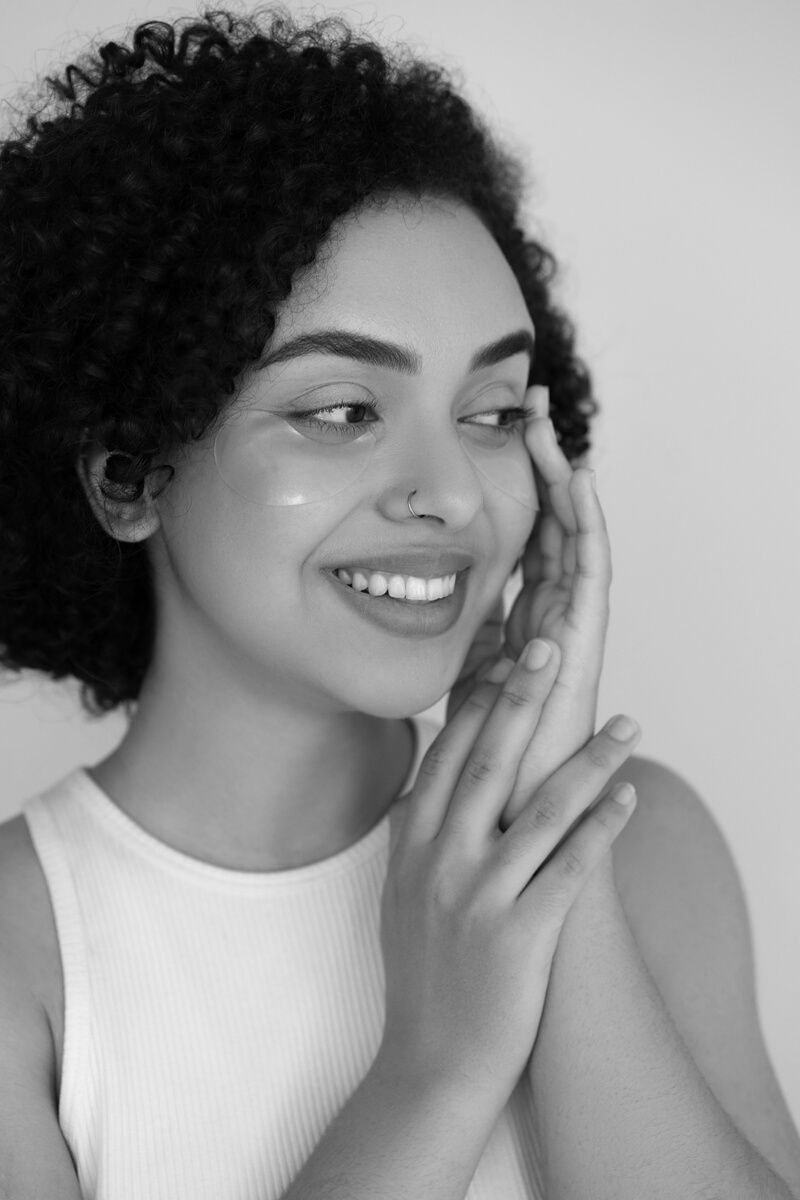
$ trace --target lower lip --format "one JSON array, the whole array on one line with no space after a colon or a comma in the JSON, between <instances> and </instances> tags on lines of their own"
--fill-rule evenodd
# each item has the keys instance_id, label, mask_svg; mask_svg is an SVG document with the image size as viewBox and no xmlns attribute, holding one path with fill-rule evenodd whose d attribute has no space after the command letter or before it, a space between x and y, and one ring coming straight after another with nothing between
<instances>
[{"instance_id":1,"label":"lower lip","mask_svg":"<svg viewBox=\"0 0 800 1200\"><path fill-rule=\"evenodd\" d=\"M454 594L440 600L423 603L411 603L384 595L379 597L372 596L368 591L360 592L344 583L331 571L323 572L331 581L343 600L363 616L388 632L408 637L422 637L435 636L446 632L455 625L463 609L465 600L467 570L457 573Z\"/></svg>"}]
</instances>

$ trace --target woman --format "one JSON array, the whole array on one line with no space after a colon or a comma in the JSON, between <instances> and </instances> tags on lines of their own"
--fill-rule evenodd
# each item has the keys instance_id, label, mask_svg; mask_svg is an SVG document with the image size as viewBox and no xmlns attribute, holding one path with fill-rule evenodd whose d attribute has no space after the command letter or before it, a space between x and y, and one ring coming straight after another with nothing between
<instances>
[{"instance_id":1,"label":"woman","mask_svg":"<svg viewBox=\"0 0 800 1200\"><path fill-rule=\"evenodd\" d=\"M611 576L605 521L583 459L594 402L567 323L550 299L553 259L519 227L520 174L438 69L359 39L339 22L310 27L211 13L179 32L163 22L137 27L130 47L109 43L51 85L67 106L5 145L2 155L3 662L80 680L88 712L127 711L130 729L111 756L60 781L2 828L0 1146L6 1195L108 1198L339 1197L798 1197L800 1146L758 1032L745 906L728 852L701 803L676 774L632 753L640 733L624 719L593 733ZM502 589L521 558L525 583L503 628ZM450 690L445 728L412 718Z\"/></svg>"}]
</instances>

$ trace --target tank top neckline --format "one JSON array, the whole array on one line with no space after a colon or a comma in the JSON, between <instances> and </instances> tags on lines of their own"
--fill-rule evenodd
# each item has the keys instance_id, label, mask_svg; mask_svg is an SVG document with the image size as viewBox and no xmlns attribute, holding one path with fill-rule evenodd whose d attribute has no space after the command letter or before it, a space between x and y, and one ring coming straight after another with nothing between
<instances>
[{"instance_id":1,"label":"tank top neckline","mask_svg":"<svg viewBox=\"0 0 800 1200\"><path fill-rule=\"evenodd\" d=\"M225 867L203 861L173 847L155 837L125 813L93 779L84 766L74 768L70 781L81 801L112 836L152 864L195 882L242 892L262 892L292 888L341 876L352 872L372 859L388 845L391 806L368 831L353 843L331 856L303 866L272 871L252 871ZM410 769L397 796L403 795L413 782L418 764L421 737L416 718L409 717L414 739Z\"/></svg>"}]
</instances>

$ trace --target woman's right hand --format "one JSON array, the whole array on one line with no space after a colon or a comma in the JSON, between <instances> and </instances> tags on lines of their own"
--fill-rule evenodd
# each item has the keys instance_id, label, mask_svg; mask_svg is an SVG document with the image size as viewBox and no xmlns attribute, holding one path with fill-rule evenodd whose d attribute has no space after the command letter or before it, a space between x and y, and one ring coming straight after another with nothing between
<instances>
[{"instance_id":1,"label":"woman's right hand","mask_svg":"<svg viewBox=\"0 0 800 1200\"><path fill-rule=\"evenodd\" d=\"M381 911L381 938L386 980L386 1021L379 1056L388 1070L405 1078L466 1085L507 1100L529 1059L540 1022L553 955L567 913L589 877L624 826L634 807L617 801L631 785L619 785L593 805L637 744L641 732L633 722L632 736L620 741L611 735L614 719L538 787L503 833L498 821L514 788L521 757L535 742L535 730L559 670L560 652L556 642L538 638L550 647L550 659L536 671L524 666L525 651L503 684L489 677L476 687L429 747L393 835Z\"/></svg>"}]
</instances>

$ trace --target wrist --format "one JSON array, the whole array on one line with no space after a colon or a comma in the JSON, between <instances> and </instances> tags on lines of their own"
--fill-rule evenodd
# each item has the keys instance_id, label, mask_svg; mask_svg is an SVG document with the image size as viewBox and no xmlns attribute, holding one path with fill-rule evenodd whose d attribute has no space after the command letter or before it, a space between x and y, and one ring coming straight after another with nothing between
<instances>
[{"instance_id":1,"label":"wrist","mask_svg":"<svg viewBox=\"0 0 800 1200\"><path fill-rule=\"evenodd\" d=\"M619 924L620 920L627 923L615 879L611 851L600 862L573 903L565 919L558 943L572 943L576 939L597 937L601 928L605 929Z\"/></svg>"},{"instance_id":2,"label":"wrist","mask_svg":"<svg viewBox=\"0 0 800 1200\"><path fill-rule=\"evenodd\" d=\"M469 1120L474 1119L477 1126L481 1126L490 1117L496 1120L509 1097L517 1080L509 1081L507 1088L477 1083L455 1066L445 1067L441 1062L433 1062L429 1056L417 1056L406 1046L397 1046L384 1039L364 1082L381 1094L390 1093L397 1099L398 1104L412 1107L433 1105Z\"/></svg>"}]
</instances>

